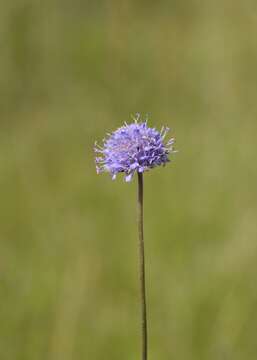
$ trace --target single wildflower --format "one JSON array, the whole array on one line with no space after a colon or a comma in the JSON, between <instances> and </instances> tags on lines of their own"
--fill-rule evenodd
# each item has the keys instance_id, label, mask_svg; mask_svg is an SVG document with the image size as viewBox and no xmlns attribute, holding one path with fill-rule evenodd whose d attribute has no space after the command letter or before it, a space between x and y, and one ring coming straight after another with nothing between
<instances>
[{"instance_id":1,"label":"single wildflower","mask_svg":"<svg viewBox=\"0 0 257 360\"><path fill-rule=\"evenodd\" d=\"M126 123L111 134L107 134L107 139L103 139L103 145L99 146L96 142L94 149L97 155L95 160L96 164L97 173L105 172L109 172L114 180L119 172L123 172L125 175L125 180L128 182L132 180L133 176L136 172L142 173L157 166L164 165L170 161L168 155L174 152L174 137L165 142L165 138L169 130L167 127L162 127L161 131L158 131L154 128L148 127L147 120L140 121L140 116L137 115L133 123L129 124Z\"/></svg>"},{"instance_id":2,"label":"single wildflower","mask_svg":"<svg viewBox=\"0 0 257 360\"><path fill-rule=\"evenodd\" d=\"M121 127L112 133L107 135L107 139L104 139L102 146L95 144L96 160L96 168L98 173L105 172L109 172L114 180L119 172L125 173L125 180L130 182L136 172L138 179L138 229L139 251L139 269L140 291L141 313L142 349L142 360L147 360L148 348L147 323L146 291L145 276L144 236L143 217L143 173L157 166L164 165L169 161L169 155L175 152L174 147L174 137L166 142L165 138L169 130L167 127L163 127L160 132L154 128L148 127L147 120L141 121L139 114L130 125L126 123Z\"/></svg>"}]
</instances>

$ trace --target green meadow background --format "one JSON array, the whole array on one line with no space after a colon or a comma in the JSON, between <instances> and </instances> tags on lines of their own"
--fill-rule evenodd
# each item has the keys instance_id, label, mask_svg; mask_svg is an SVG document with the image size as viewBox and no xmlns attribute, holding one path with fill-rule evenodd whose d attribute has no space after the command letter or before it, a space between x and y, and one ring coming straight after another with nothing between
<instances>
[{"instance_id":1,"label":"green meadow background","mask_svg":"<svg viewBox=\"0 0 257 360\"><path fill-rule=\"evenodd\" d=\"M160 128L163 124L171 127L179 151L167 167L155 169L145 175L145 233L149 327L149 360L255 360L257 356L257 171L256 163L257 105L257 2L252 0L130 1L2 0L0 6L0 360L127 360L140 359L140 320L136 210L136 181L126 185L121 177L113 183L108 175L95 175L93 144L137 113L149 114L149 124Z\"/></svg>"}]
</instances>

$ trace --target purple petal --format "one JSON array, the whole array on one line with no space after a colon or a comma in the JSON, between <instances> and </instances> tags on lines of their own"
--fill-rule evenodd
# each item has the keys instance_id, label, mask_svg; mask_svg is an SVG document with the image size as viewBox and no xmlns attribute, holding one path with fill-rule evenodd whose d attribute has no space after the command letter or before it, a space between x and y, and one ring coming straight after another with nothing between
<instances>
[{"instance_id":1,"label":"purple petal","mask_svg":"<svg viewBox=\"0 0 257 360\"><path fill-rule=\"evenodd\" d=\"M126 182L130 182L132 180L133 174L134 173L131 173L125 176L125 180Z\"/></svg>"}]
</instances>

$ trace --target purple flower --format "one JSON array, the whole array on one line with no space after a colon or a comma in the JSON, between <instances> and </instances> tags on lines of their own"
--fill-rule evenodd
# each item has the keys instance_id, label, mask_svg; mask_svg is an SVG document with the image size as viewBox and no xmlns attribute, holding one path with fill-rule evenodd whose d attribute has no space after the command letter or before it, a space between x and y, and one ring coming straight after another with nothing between
<instances>
[{"instance_id":1,"label":"purple flower","mask_svg":"<svg viewBox=\"0 0 257 360\"><path fill-rule=\"evenodd\" d=\"M96 165L97 173L105 172L109 172L114 180L119 172L125 172L125 179L128 183L136 172L142 173L157 166L166 164L169 161L168 154L173 153L174 137L165 143L164 140L169 128L163 127L160 132L155 129L147 126L147 120L140 122L139 120L140 116L138 114L134 122L135 123L127 124L126 123L111 134L107 134L108 138L103 140L103 147L96 144L94 149L97 154L96 159Z\"/></svg>"}]
</instances>

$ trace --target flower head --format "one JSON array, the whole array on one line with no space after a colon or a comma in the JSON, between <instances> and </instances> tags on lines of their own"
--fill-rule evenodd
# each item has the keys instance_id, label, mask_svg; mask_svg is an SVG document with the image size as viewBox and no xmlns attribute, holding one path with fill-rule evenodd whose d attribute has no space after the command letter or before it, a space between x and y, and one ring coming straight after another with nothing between
<instances>
[{"instance_id":1,"label":"flower head","mask_svg":"<svg viewBox=\"0 0 257 360\"><path fill-rule=\"evenodd\" d=\"M147 120L139 121L140 117L138 114L133 123L129 124L126 123L111 134L107 134L108 138L103 140L103 145L102 147L95 143L95 147L94 149L97 154L96 159L96 165L97 173L105 172L109 172L114 180L119 172L125 172L125 179L128 183L136 172L142 173L157 166L166 164L169 161L168 154L173 153L174 137L165 143L164 140L169 128L163 127L160 132L154 128L148 127Z\"/></svg>"}]
</instances>

